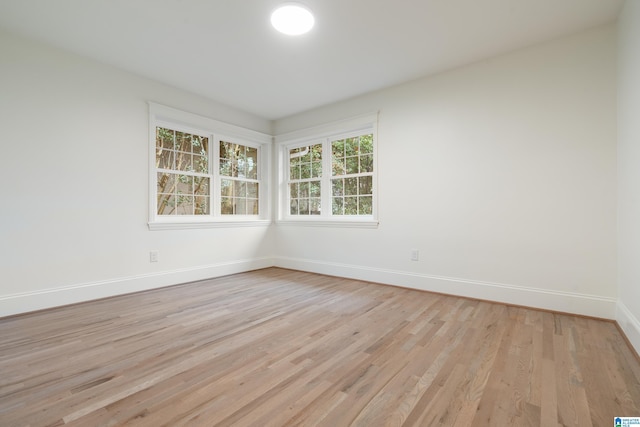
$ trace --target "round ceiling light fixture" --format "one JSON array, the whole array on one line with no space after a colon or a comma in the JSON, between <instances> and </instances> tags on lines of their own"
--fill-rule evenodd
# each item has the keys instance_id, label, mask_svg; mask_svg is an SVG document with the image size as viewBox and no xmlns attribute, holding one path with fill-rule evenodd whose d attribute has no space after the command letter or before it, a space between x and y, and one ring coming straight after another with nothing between
<instances>
[{"instance_id":1,"label":"round ceiling light fixture","mask_svg":"<svg viewBox=\"0 0 640 427\"><path fill-rule=\"evenodd\" d=\"M271 16L271 23L276 30L288 35L299 35L309 32L314 25L315 20L310 10L303 6L295 3L288 3L283 5L274 11Z\"/></svg>"}]
</instances>

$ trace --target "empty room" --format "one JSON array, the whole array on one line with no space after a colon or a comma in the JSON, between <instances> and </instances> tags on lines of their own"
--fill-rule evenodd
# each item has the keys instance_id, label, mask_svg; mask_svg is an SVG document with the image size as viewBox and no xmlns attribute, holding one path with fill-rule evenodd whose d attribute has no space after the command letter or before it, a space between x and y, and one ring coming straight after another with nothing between
<instances>
[{"instance_id":1,"label":"empty room","mask_svg":"<svg viewBox=\"0 0 640 427\"><path fill-rule=\"evenodd\" d=\"M595 426L640 425L640 61L640 0L345 0L242 0L3 0L0 4L0 183L0 426Z\"/></svg>"}]
</instances>

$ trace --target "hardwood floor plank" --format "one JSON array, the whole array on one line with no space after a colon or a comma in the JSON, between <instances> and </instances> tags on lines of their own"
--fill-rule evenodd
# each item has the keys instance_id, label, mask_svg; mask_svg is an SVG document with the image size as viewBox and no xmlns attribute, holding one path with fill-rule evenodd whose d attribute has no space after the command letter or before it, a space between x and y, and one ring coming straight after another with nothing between
<instances>
[{"instance_id":1,"label":"hardwood floor plank","mask_svg":"<svg viewBox=\"0 0 640 427\"><path fill-rule=\"evenodd\" d=\"M640 364L615 325L610 322L288 270L271 268L257 271L0 319L0 423L3 427L84 426L405 426L597 426L610 424L614 416L634 416L640 413Z\"/></svg>"}]
</instances>

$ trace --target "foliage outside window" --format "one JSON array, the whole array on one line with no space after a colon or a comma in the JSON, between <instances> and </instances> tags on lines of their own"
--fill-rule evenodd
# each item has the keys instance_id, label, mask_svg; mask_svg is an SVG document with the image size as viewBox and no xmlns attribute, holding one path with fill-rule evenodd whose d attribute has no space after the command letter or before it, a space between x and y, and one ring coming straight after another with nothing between
<instances>
[{"instance_id":1,"label":"foliage outside window","mask_svg":"<svg viewBox=\"0 0 640 427\"><path fill-rule=\"evenodd\" d=\"M372 215L373 211L373 133L354 137L331 141L332 161L332 215Z\"/></svg>"},{"instance_id":2,"label":"foliage outside window","mask_svg":"<svg viewBox=\"0 0 640 427\"><path fill-rule=\"evenodd\" d=\"M261 226L270 224L270 206L268 194L270 149L273 139L270 135L158 104L149 101L149 230L190 229L235 226Z\"/></svg>"},{"instance_id":3,"label":"foliage outside window","mask_svg":"<svg viewBox=\"0 0 640 427\"><path fill-rule=\"evenodd\" d=\"M291 218L310 219L314 217L327 219L374 218L374 133L365 131L344 134L285 146L284 153L285 157L287 217Z\"/></svg>"},{"instance_id":4,"label":"foliage outside window","mask_svg":"<svg viewBox=\"0 0 640 427\"><path fill-rule=\"evenodd\" d=\"M295 148L289 150L289 175L290 215L319 215L321 212L321 191L322 165L322 143L308 146Z\"/></svg>"},{"instance_id":5,"label":"foliage outside window","mask_svg":"<svg viewBox=\"0 0 640 427\"><path fill-rule=\"evenodd\" d=\"M209 172L209 137L183 132L157 126L156 131L157 204L157 215L208 215L210 211L210 192L212 176Z\"/></svg>"},{"instance_id":6,"label":"foliage outside window","mask_svg":"<svg viewBox=\"0 0 640 427\"><path fill-rule=\"evenodd\" d=\"M211 185L213 178L210 161L210 137L157 126L156 131L157 208L157 215L210 215L212 203ZM219 174L220 178L219 199L220 215L259 215L258 148L221 140L219 144Z\"/></svg>"},{"instance_id":7,"label":"foliage outside window","mask_svg":"<svg viewBox=\"0 0 640 427\"><path fill-rule=\"evenodd\" d=\"M258 152L257 148L242 145L224 141L220 141L220 157L221 215L258 215L259 209Z\"/></svg>"}]
</instances>

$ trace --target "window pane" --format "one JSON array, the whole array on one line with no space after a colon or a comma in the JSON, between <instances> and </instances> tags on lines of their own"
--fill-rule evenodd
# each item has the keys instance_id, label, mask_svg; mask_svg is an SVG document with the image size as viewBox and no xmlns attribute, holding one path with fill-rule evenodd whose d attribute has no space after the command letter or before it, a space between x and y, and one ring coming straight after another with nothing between
<instances>
[{"instance_id":1,"label":"window pane","mask_svg":"<svg viewBox=\"0 0 640 427\"><path fill-rule=\"evenodd\" d=\"M176 135L175 144L177 151L187 152L191 153L192 151L191 144L191 140L193 135L187 133L176 131Z\"/></svg>"},{"instance_id":2,"label":"window pane","mask_svg":"<svg viewBox=\"0 0 640 427\"><path fill-rule=\"evenodd\" d=\"M232 203L233 199L228 197L222 197L221 202L221 214L226 215L233 214L233 205Z\"/></svg>"},{"instance_id":3,"label":"window pane","mask_svg":"<svg viewBox=\"0 0 640 427\"><path fill-rule=\"evenodd\" d=\"M344 181L344 194L348 196L351 195L357 195L358 193L358 179L355 177L351 178L346 178Z\"/></svg>"},{"instance_id":4,"label":"window pane","mask_svg":"<svg viewBox=\"0 0 640 427\"><path fill-rule=\"evenodd\" d=\"M174 141L175 131L168 129L160 127L156 127L156 147L161 147L169 149L173 149L174 145L173 146Z\"/></svg>"},{"instance_id":5,"label":"window pane","mask_svg":"<svg viewBox=\"0 0 640 427\"><path fill-rule=\"evenodd\" d=\"M310 199L310 214L313 215L320 215L321 213L321 199L319 198L314 198Z\"/></svg>"},{"instance_id":6,"label":"window pane","mask_svg":"<svg viewBox=\"0 0 640 427\"><path fill-rule=\"evenodd\" d=\"M345 141L343 140L332 141L332 155L335 159L335 157L340 158L344 157L344 153Z\"/></svg>"},{"instance_id":7,"label":"window pane","mask_svg":"<svg viewBox=\"0 0 640 427\"><path fill-rule=\"evenodd\" d=\"M258 198L258 183L247 183L246 186L247 197L252 198Z\"/></svg>"},{"instance_id":8,"label":"window pane","mask_svg":"<svg viewBox=\"0 0 640 427\"><path fill-rule=\"evenodd\" d=\"M373 134L366 134L368 135L364 135L360 136L360 150L359 150L361 155L369 154L373 153Z\"/></svg>"},{"instance_id":9,"label":"window pane","mask_svg":"<svg viewBox=\"0 0 640 427\"><path fill-rule=\"evenodd\" d=\"M312 161L320 161L322 158L322 144L317 144L311 147L312 155Z\"/></svg>"},{"instance_id":10,"label":"window pane","mask_svg":"<svg viewBox=\"0 0 640 427\"><path fill-rule=\"evenodd\" d=\"M311 147L304 147L304 149L300 151L301 155L299 158L300 159L300 163L307 164L311 162L312 155L311 154Z\"/></svg>"},{"instance_id":11,"label":"window pane","mask_svg":"<svg viewBox=\"0 0 640 427\"><path fill-rule=\"evenodd\" d=\"M290 197L291 199L295 199L299 197L299 193L298 189L299 185L298 183L291 183L289 187L290 189Z\"/></svg>"},{"instance_id":12,"label":"window pane","mask_svg":"<svg viewBox=\"0 0 640 427\"><path fill-rule=\"evenodd\" d=\"M258 179L258 149L253 147L244 146L244 145L221 141L220 144L220 174L223 176L236 177L244 179Z\"/></svg>"},{"instance_id":13,"label":"window pane","mask_svg":"<svg viewBox=\"0 0 640 427\"><path fill-rule=\"evenodd\" d=\"M233 181L225 179L220 180L221 190L221 196L224 197L232 197L233 195Z\"/></svg>"},{"instance_id":14,"label":"window pane","mask_svg":"<svg viewBox=\"0 0 640 427\"><path fill-rule=\"evenodd\" d=\"M233 163L229 160L220 159L220 175L223 176L231 176L232 164Z\"/></svg>"},{"instance_id":15,"label":"window pane","mask_svg":"<svg viewBox=\"0 0 640 427\"><path fill-rule=\"evenodd\" d=\"M317 178L322 176L322 162L320 161L316 161L312 163L312 167L311 174L313 178Z\"/></svg>"},{"instance_id":16,"label":"window pane","mask_svg":"<svg viewBox=\"0 0 640 427\"><path fill-rule=\"evenodd\" d=\"M292 199L290 203L290 214L293 215L297 215L298 213L298 200L296 199Z\"/></svg>"},{"instance_id":17,"label":"window pane","mask_svg":"<svg viewBox=\"0 0 640 427\"><path fill-rule=\"evenodd\" d=\"M208 153L208 138L194 135L192 141L192 150L194 154L196 154L206 156Z\"/></svg>"},{"instance_id":18,"label":"window pane","mask_svg":"<svg viewBox=\"0 0 640 427\"><path fill-rule=\"evenodd\" d=\"M292 165L290 168L290 179L293 180L299 180L301 176L301 172L300 167L297 163L296 165Z\"/></svg>"},{"instance_id":19,"label":"window pane","mask_svg":"<svg viewBox=\"0 0 640 427\"><path fill-rule=\"evenodd\" d=\"M208 162L208 138L183 132L175 131L166 128L156 127L156 146L158 147L156 153L156 168L189 171L197 171L201 173L209 173ZM192 152L196 153L195 158L193 157Z\"/></svg>"},{"instance_id":20,"label":"window pane","mask_svg":"<svg viewBox=\"0 0 640 427\"><path fill-rule=\"evenodd\" d=\"M208 157L199 155L194 155L193 158L193 170L200 173L208 173Z\"/></svg>"},{"instance_id":21,"label":"window pane","mask_svg":"<svg viewBox=\"0 0 640 427\"><path fill-rule=\"evenodd\" d=\"M175 192L175 175L173 174L159 172L161 173L157 173L157 193L171 193L171 194Z\"/></svg>"},{"instance_id":22,"label":"window pane","mask_svg":"<svg viewBox=\"0 0 640 427\"><path fill-rule=\"evenodd\" d=\"M373 155L371 154L369 155L361 156L360 159L360 172L362 173L373 172Z\"/></svg>"},{"instance_id":23,"label":"window pane","mask_svg":"<svg viewBox=\"0 0 640 427\"><path fill-rule=\"evenodd\" d=\"M193 208L194 201L194 197L185 195L178 195L177 198L176 213L179 215L192 215L194 211L194 206Z\"/></svg>"},{"instance_id":24,"label":"window pane","mask_svg":"<svg viewBox=\"0 0 640 427\"><path fill-rule=\"evenodd\" d=\"M372 215L372 197L370 196L366 196L362 197L358 197L358 211L359 215Z\"/></svg>"},{"instance_id":25,"label":"window pane","mask_svg":"<svg viewBox=\"0 0 640 427\"><path fill-rule=\"evenodd\" d=\"M178 152L176 154L176 162L175 169L183 171L193 171L192 155L190 153Z\"/></svg>"},{"instance_id":26,"label":"window pane","mask_svg":"<svg viewBox=\"0 0 640 427\"><path fill-rule=\"evenodd\" d=\"M235 181L234 184L234 196L237 197L246 197L246 188L247 186L245 182L241 181Z\"/></svg>"},{"instance_id":27,"label":"window pane","mask_svg":"<svg viewBox=\"0 0 640 427\"><path fill-rule=\"evenodd\" d=\"M345 197L344 200L344 214L347 215L356 215L358 214L357 209L357 197Z\"/></svg>"},{"instance_id":28,"label":"window pane","mask_svg":"<svg viewBox=\"0 0 640 427\"><path fill-rule=\"evenodd\" d=\"M229 146L230 144L226 142L222 141L220 141L220 159L231 159L231 156L229 152L230 151Z\"/></svg>"},{"instance_id":29,"label":"window pane","mask_svg":"<svg viewBox=\"0 0 640 427\"><path fill-rule=\"evenodd\" d=\"M247 199L246 203L247 203L246 207L246 211L248 215L258 215L259 213L259 204L257 199Z\"/></svg>"},{"instance_id":30,"label":"window pane","mask_svg":"<svg viewBox=\"0 0 640 427\"><path fill-rule=\"evenodd\" d=\"M299 202L299 214L302 215L308 215L309 213L309 200L307 199L300 199Z\"/></svg>"},{"instance_id":31,"label":"window pane","mask_svg":"<svg viewBox=\"0 0 640 427\"><path fill-rule=\"evenodd\" d=\"M350 157L346 159L346 173L349 174L357 174L359 171L358 157Z\"/></svg>"},{"instance_id":32,"label":"window pane","mask_svg":"<svg viewBox=\"0 0 640 427\"><path fill-rule=\"evenodd\" d=\"M234 214L241 215L246 215L246 199L242 198L235 198L233 199L234 207Z\"/></svg>"},{"instance_id":33,"label":"window pane","mask_svg":"<svg viewBox=\"0 0 640 427\"><path fill-rule=\"evenodd\" d=\"M357 138L349 138L345 139L345 156L353 156L358 154L358 152L359 138L355 137Z\"/></svg>"},{"instance_id":34,"label":"window pane","mask_svg":"<svg viewBox=\"0 0 640 427\"><path fill-rule=\"evenodd\" d=\"M193 177L186 175L178 175L177 188L177 193L180 194L189 194L189 195L193 194Z\"/></svg>"},{"instance_id":35,"label":"window pane","mask_svg":"<svg viewBox=\"0 0 640 427\"><path fill-rule=\"evenodd\" d=\"M309 196L309 182L303 182L299 184L299 197L304 198L310 197Z\"/></svg>"},{"instance_id":36,"label":"window pane","mask_svg":"<svg viewBox=\"0 0 640 427\"><path fill-rule=\"evenodd\" d=\"M209 197L207 196L196 196L194 200L195 200L194 214L197 215L206 215L210 214L209 203Z\"/></svg>"},{"instance_id":37,"label":"window pane","mask_svg":"<svg viewBox=\"0 0 640 427\"><path fill-rule=\"evenodd\" d=\"M336 179L332 180L332 194L335 196L340 196L344 195L344 180L342 179Z\"/></svg>"},{"instance_id":38,"label":"window pane","mask_svg":"<svg viewBox=\"0 0 640 427\"><path fill-rule=\"evenodd\" d=\"M309 182L309 196L312 197L320 197L321 193L321 185L320 181L313 181Z\"/></svg>"},{"instance_id":39,"label":"window pane","mask_svg":"<svg viewBox=\"0 0 640 427\"><path fill-rule=\"evenodd\" d=\"M257 160L258 152L257 148L247 147L247 172L246 174L248 179L257 179L258 162Z\"/></svg>"},{"instance_id":40,"label":"window pane","mask_svg":"<svg viewBox=\"0 0 640 427\"><path fill-rule=\"evenodd\" d=\"M245 178L247 177L247 170L246 151L246 147L240 146L238 146L237 167L238 173L238 177Z\"/></svg>"},{"instance_id":41,"label":"window pane","mask_svg":"<svg viewBox=\"0 0 640 427\"><path fill-rule=\"evenodd\" d=\"M334 158L332 162L332 175L335 176L340 176L345 174L346 167L345 164L345 159L343 158Z\"/></svg>"},{"instance_id":42,"label":"window pane","mask_svg":"<svg viewBox=\"0 0 640 427\"><path fill-rule=\"evenodd\" d=\"M156 167L162 169L174 169L174 152L161 148L156 148Z\"/></svg>"},{"instance_id":43,"label":"window pane","mask_svg":"<svg viewBox=\"0 0 640 427\"><path fill-rule=\"evenodd\" d=\"M367 195L372 194L372 177L370 176L363 176L359 178L359 185L358 194L363 195Z\"/></svg>"},{"instance_id":44,"label":"window pane","mask_svg":"<svg viewBox=\"0 0 640 427\"><path fill-rule=\"evenodd\" d=\"M158 194L157 201L157 215L172 215L175 211L175 196L172 194Z\"/></svg>"},{"instance_id":45,"label":"window pane","mask_svg":"<svg viewBox=\"0 0 640 427\"><path fill-rule=\"evenodd\" d=\"M220 174L225 176L236 177L238 176L238 172L236 152L237 146L238 145L223 141L220 141Z\"/></svg>"},{"instance_id":46,"label":"window pane","mask_svg":"<svg viewBox=\"0 0 640 427\"><path fill-rule=\"evenodd\" d=\"M309 163L304 163L302 164L301 165L301 173L300 178L302 179L306 179L311 178L311 164Z\"/></svg>"},{"instance_id":47,"label":"window pane","mask_svg":"<svg viewBox=\"0 0 640 427\"><path fill-rule=\"evenodd\" d=\"M332 201L332 213L335 215L342 215L343 213L343 198L341 197L334 197Z\"/></svg>"},{"instance_id":48,"label":"window pane","mask_svg":"<svg viewBox=\"0 0 640 427\"><path fill-rule=\"evenodd\" d=\"M209 178L207 177L194 177L194 194L199 195L207 196L210 194L209 191Z\"/></svg>"}]
</instances>

